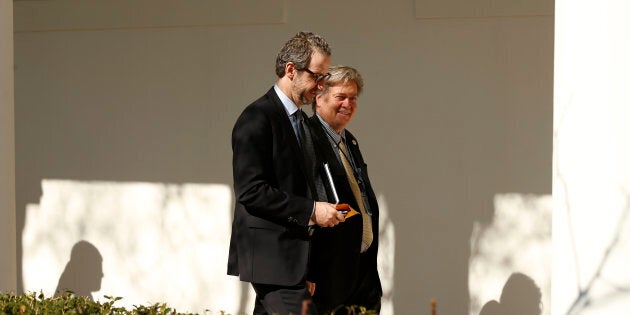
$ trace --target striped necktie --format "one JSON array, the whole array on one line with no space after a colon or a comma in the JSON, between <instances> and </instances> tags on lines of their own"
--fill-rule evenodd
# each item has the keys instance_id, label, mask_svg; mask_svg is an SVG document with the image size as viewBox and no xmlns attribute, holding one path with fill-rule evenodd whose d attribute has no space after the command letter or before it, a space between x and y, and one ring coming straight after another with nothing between
<instances>
[{"instance_id":1,"label":"striped necktie","mask_svg":"<svg viewBox=\"0 0 630 315\"><path fill-rule=\"evenodd\" d=\"M373 235L371 218L368 214L365 207L360 189L352 168L348 159L348 151L343 139L339 142L338 146L341 151L340 157L348 178L349 183L354 196L360 209L361 214L363 223L362 240L361 252L366 252L373 240Z\"/></svg>"}]
</instances>

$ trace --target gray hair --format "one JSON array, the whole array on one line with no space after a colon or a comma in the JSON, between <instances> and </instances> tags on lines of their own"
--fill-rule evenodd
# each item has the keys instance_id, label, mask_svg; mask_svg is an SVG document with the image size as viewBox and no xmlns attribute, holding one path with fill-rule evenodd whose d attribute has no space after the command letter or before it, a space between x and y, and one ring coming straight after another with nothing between
<instances>
[{"instance_id":1,"label":"gray hair","mask_svg":"<svg viewBox=\"0 0 630 315\"><path fill-rule=\"evenodd\" d=\"M293 62L298 70L307 68L310 63L311 55L316 51L327 56L331 56L331 50L328 44L324 38L310 32L299 32L288 41L287 41L278 54L276 60L275 70L278 77L280 78L285 75L285 67L288 62Z\"/></svg>"},{"instance_id":2,"label":"gray hair","mask_svg":"<svg viewBox=\"0 0 630 315\"><path fill-rule=\"evenodd\" d=\"M319 93L321 95L326 94L331 86L335 86L339 84L345 84L351 82L355 83L357 87L357 96L360 95L363 89L364 83L363 79L360 73L354 68L348 66L339 65L335 66L331 66L329 70L330 76L325 82L323 88ZM316 110L316 99L313 99L312 108L314 113Z\"/></svg>"},{"instance_id":3,"label":"gray hair","mask_svg":"<svg viewBox=\"0 0 630 315\"><path fill-rule=\"evenodd\" d=\"M339 65L335 66L331 66L329 70L330 76L326 81L323 89L322 93L326 93L329 87L334 86L341 83L345 84L349 82L354 82L357 86L357 94L359 95L362 91L364 83L361 74L354 68L348 66Z\"/></svg>"}]
</instances>

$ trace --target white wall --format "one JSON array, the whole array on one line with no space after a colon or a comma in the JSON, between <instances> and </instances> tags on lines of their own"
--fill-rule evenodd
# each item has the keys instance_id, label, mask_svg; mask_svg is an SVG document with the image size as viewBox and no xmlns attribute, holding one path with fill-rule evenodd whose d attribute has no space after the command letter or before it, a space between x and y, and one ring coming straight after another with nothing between
<instances>
[{"instance_id":1,"label":"white wall","mask_svg":"<svg viewBox=\"0 0 630 315\"><path fill-rule=\"evenodd\" d=\"M630 2L610 0L600 2L558 0L556 20L554 104L554 168L553 187L554 205L553 228L553 314L627 314L630 307L630 277L627 267L630 256L630 162L630 128L628 122L630 115L630 62L627 58L630 54Z\"/></svg>"},{"instance_id":2,"label":"white wall","mask_svg":"<svg viewBox=\"0 0 630 315\"><path fill-rule=\"evenodd\" d=\"M230 7L229 1L217 1L217 7L198 9L202 12L215 12L206 20L194 10L164 7L164 2L153 2L158 9L141 10L119 2L96 1L97 9L70 0L54 2L16 2L15 23L16 156L18 236L24 228L27 205L40 203L42 179L124 182L231 184L230 131L239 111L274 84L274 58L281 45L298 30L311 30L326 37L333 49L332 63L352 65L362 71L366 84L357 115L349 128L358 136L377 194L382 195L395 229L394 304L396 314L429 314L429 298L437 297L439 314L466 314L469 310L468 272L473 225L489 226L493 220L495 196L506 193L538 196L551 194L553 39L553 7L546 1L533 1L533 7L514 0L508 8L493 7L489 1L478 1L476 6L461 5L471 1L323 1L317 2L275 1L264 8L254 8L260 15Z\"/></svg>"},{"instance_id":3,"label":"white wall","mask_svg":"<svg viewBox=\"0 0 630 315\"><path fill-rule=\"evenodd\" d=\"M15 179L15 160L14 143L15 139L14 126L13 42L13 2L9 0L0 0L0 7L0 254L0 291L16 291L16 252Z\"/></svg>"}]
</instances>

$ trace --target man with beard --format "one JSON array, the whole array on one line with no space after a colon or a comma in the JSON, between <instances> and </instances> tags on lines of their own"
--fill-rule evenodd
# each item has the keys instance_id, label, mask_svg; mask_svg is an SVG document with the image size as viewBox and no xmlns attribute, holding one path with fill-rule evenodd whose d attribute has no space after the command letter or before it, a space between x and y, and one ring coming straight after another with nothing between
<instances>
[{"instance_id":1,"label":"man with beard","mask_svg":"<svg viewBox=\"0 0 630 315\"><path fill-rule=\"evenodd\" d=\"M303 143L308 142L300 130L305 118L300 108L303 104L310 104L328 76L331 52L328 43L321 37L309 32L299 32L285 44L278 54L276 61L277 83L264 95L245 108L235 123L232 134L234 191L236 199L228 263L228 274L239 276L241 281L251 282L256 294L255 314L301 314L303 302L311 298L305 281L309 253L310 233L313 225L333 227L346 219L337 211L334 205L326 202L316 202L311 173L307 164L309 157L302 151Z\"/></svg>"}]
</instances>

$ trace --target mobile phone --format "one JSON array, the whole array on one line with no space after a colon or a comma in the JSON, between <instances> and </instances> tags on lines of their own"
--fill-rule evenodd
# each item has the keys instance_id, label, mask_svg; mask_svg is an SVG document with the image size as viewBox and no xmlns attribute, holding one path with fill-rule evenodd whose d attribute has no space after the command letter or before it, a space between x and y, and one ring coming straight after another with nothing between
<instances>
[{"instance_id":1,"label":"mobile phone","mask_svg":"<svg viewBox=\"0 0 630 315\"><path fill-rule=\"evenodd\" d=\"M344 203L345 204L336 204L336 209L340 212L345 215L350 211L350 207L349 205Z\"/></svg>"}]
</instances>

